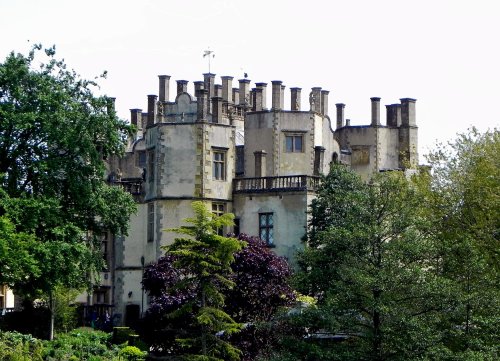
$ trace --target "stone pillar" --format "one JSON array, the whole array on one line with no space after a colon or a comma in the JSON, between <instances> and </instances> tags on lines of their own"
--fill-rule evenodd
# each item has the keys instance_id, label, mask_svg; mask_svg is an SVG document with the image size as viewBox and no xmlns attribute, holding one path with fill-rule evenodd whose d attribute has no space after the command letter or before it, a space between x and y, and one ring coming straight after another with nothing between
<instances>
[{"instance_id":1,"label":"stone pillar","mask_svg":"<svg viewBox=\"0 0 500 361\"><path fill-rule=\"evenodd\" d=\"M239 88L232 88L232 96L233 102L235 105L240 104L239 92Z\"/></svg>"},{"instance_id":2,"label":"stone pillar","mask_svg":"<svg viewBox=\"0 0 500 361\"><path fill-rule=\"evenodd\" d=\"M218 97L222 97L222 85L220 84L215 84L214 87L214 96Z\"/></svg>"},{"instance_id":3,"label":"stone pillar","mask_svg":"<svg viewBox=\"0 0 500 361\"><path fill-rule=\"evenodd\" d=\"M328 116L328 99L329 91L325 90L321 90L321 113L326 116L327 114Z\"/></svg>"},{"instance_id":4,"label":"stone pillar","mask_svg":"<svg viewBox=\"0 0 500 361\"><path fill-rule=\"evenodd\" d=\"M249 88L250 80L248 79L239 79L239 104L242 105L246 106L250 106L250 101Z\"/></svg>"},{"instance_id":5,"label":"stone pillar","mask_svg":"<svg viewBox=\"0 0 500 361\"><path fill-rule=\"evenodd\" d=\"M222 97L212 97L212 123L222 123Z\"/></svg>"},{"instance_id":6,"label":"stone pillar","mask_svg":"<svg viewBox=\"0 0 500 361\"><path fill-rule=\"evenodd\" d=\"M204 89L204 81L196 81L192 84L194 84L194 93L195 97L197 97L200 95L198 94L200 90Z\"/></svg>"},{"instance_id":7,"label":"stone pillar","mask_svg":"<svg viewBox=\"0 0 500 361\"><path fill-rule=\"evenodd\" d=\"M320 113L321 111L321 87L313 87L311 91L309 99L310 105L310 111Z\"/></svg>"},{"instance_id":8,"label":"stone pillar","mask_svg":"<svg viewBox=\"0 0 500 361\"><path fill-rule=\"evenodd\" d=\"M279 81L275 80L277 81L272 81L272 110L281 110L281 102L282 104L281 97L281 93L282 93L281 89L282 81Z\"/></svg>"},{"instance_id":9,"label":"stone pillar","mask_svg":"<svg viewBox=\"0 0 500 361\"><path fill-rule=\"evenodd\" d=\"M301 88L296 87L292 87L291 89L290 87L291 95L291 108L289 108L293 111L300 111L301 109Z\"/></svg>"},{"instance_id":10,"label":"stone pillar","mask_svg":"<svg viewBox=\"0 0 500 361\"><path fill-rule=\"evenodd\" d=\"M197 121L205 121L207 120L208 108L208 103L207 99L208 95L208 90L204 89L199 89L197 92Z\"/></svg>"},{"instance_id":11,"label":"stone pillar","mask_svg":"<svg viewBox=\"0 0 500 361\"><path fill-rule=\"evenodd\" d=\"M317 176L320 175L323 168L325 148L322 146L315 146L314 151L315 149L314 163L314 167L313 174Z\"/></svg>"},{"instance_id":12,"label":"stone pillar","mask_svg":"<svg viewBox=\"0 0 500 361\"><path fill-rule=\"evenodd\" d=\"M204 75L203 73L204 79L204 89L208 90L207 98L208 110L210 114L212 112L211 103L211 98L216 95L214 95L214 90L215 74L209 73L205 73Z\"/></svg>"},{"instance_id":13,"label":"stone pillar","mask_svg":"<svg viewBox=\"0 0 500 361\"><path fill-rule=\"evenodd\" d=\"M262 93L261 110L266 110L267 108L267 83L260 82L262 83L256 83L256 88L258 89L262 89Z\"/></svg>"},{"instance_id":14,"label":"stone pillar","mask_svg":"<svg viewBox=\"0 0 500 361\"><path fill-rule=\"evenodd\" d=\"M266 175L266 160L267 152L263 150L259 150L261 151L256 151L254 152L255 164L255 177L265 177Z\"/></svg>"},{"instance_id":15,"label":"stone pillar","mask_svg":"<svg viewBox=\"0 0 500 361\"><path fill-rule=\"evenodd\" d=\"M389 104L391 105L386 105L386 109L387 113L386 122L387 126L392 127L399 127L401 124L401 104Z\"/></svg>"},{"instance_id":16,"label":"stone pillar","mask_svg":"<svg viewBox=\"0 0 500 361\"><path fill-rule=\"evenodd\" d=\"M233 77L231 76L223 76L221 77L222 81L222 95L223 101L228 102L233 102L232 95L232 83Z\"/></svg>"},{"instance_id":17,"label":"stone pillar","mask_svg":"<svg viewBox=\"0 0 500 361\"><path fill-rule=\"evenodd\" d=\"M135 126L137 129L141 128L142 124L140 124L142 119L141 120L142 109L130 109L131 115L131 124Z\"/></svg>"},{"instance_id":18,"label":"stone pillar","mask_svg":"<svg viewBox=\"0 0 500 361\"><path fill-rule=\"evenodd\" d=\"M342 128L344 125L344 112L345 104L341 103L337 103L336 106L336 129Z\"/></svg>"},{"instance_id":19,"label":"stone pillar","mask_svg":"<svg viewBox=\"0 0 500 361\"><path fill-rule=\"evenodd\" d=\"M380 120L380 99L382 98L376 97L372 97L371 100L371 125L373 126L377 126L381 125Z\"/></svg>"},{"instance_id":20,"label":"stone pillar","mask_svg":"<svg viewBox=\"0 0 500 361\"><path fill-rule=\"evenodd\" d=\"M415 107L416 99L408 98L402 98L401 100L400 98L401 104L401 124L404 126L416 126L416 109Z\"/></svg>"},{"instance_id":21,"label":"stone pillar","mask_svg":"<svg viewBox=\"0 0 500 361\"><path fill-rule=\"evenodd\" d=\"M147 123L147 127L154 125L156 122L156 112L157 96L155 95L148 95L148 108Z\"/></svg>"},{"instance_id":22,"label":"stone pillar","mask_svg":"<svg viewBox=\"0 0 500 361\"><path fill-rule=\"evenodd\" d=\"M159 101L162 102L168 102L169 100L169 84L170 76L168 75L159 75Z\"/></svg>"}]
</instances>

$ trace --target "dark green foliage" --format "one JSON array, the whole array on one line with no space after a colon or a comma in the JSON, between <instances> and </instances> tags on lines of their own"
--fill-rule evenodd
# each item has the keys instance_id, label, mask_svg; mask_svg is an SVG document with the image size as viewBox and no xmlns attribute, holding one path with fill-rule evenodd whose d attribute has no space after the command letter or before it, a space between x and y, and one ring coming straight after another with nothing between
<instances>
[{"instance_id":1,"label":"dark green foliage","mask_svg":"<svg viewBox=\"0 0 500 361\"><path fill-rule=\"evenodd\" d=\"M120 189L109 186L104 179L105 166L103 159L114 154L120 154L123 150L129 127L116 117L111 98L93 95L98 83L80 78L74 71L68 70L63 61L55 59L55 48L45 49L45 63L37 64L42 47L38 45L27 55L11 53L0 66L0 214L3 218L2 229L7 232L0 242L0 264L17 261L20 256L26 264L26 268L16 268L16 272L1 272L0 283L7 283L19 293L31 298L46 296L50 299L56 286L78 289L89 284L102 268L99 238L104 230L119 233L126 232L128 218L135 208L132 197ZM23 241L18 257L12 250L12 243Z\"/></svg>"},{"instance_id":2,"label":"dark green foliage","mask_svg":"<svg viewBox=\"0 0 500 361\"><path fill-rule=\"evenodd\" d=\"M22 361L26 360L41 361L42 357L43 346L41 341L34 338L30 335L26 335L15 332L0 332L0 360L11 361Z\"/></svg>"}]
</instances>

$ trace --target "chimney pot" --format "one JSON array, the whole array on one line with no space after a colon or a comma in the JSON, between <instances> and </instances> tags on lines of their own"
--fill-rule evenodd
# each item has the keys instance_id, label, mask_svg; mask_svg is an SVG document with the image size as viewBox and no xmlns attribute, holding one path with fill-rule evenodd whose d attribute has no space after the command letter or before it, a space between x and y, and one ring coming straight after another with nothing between
<instances>
[{"instance_id":1,"label":"chimney pot","mask_svg":"<svg viewBox=\"0 0 500 361\"><path fill-rule=\"evenodd\" d=\"M159 101L164 102L168 102L169 100L169 84L170 76L168 75L159 75Z\"/></svg>"}]
</instances>

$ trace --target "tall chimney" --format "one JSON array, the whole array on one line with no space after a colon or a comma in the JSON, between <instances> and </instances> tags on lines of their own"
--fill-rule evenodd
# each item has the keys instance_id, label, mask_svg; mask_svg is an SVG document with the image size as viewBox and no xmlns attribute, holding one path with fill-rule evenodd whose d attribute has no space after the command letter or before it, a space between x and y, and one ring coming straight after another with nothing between
<instances>
[{"instance_id":1,"label":"tall chimney","mask_svg":"<svg viewBox=\"0 0 500 361\"><path fill-rule=\"evenodd\" d=\"M208 90L204 89L199 89L197 92L197 121L206 121L207 119L208 107L208 103L207 99L208 95Z\"/></svg>"},{"instance_id":2,"label":"tall chimney","mask_svg":"<svg viewBox=\"0 0 500 361\"><path fill-rule=\"evenodd\" d=\"M286 86L282 84L281 87L280 99L281 99L280 105L280 109L284 110L284 106L285 90Z\"/></svg>"},{"instance_id":3,"label":"tall chimney","mask_svg":"<svg viewBox=\"0 0 500 361\"><path fill-rule=\"evenodd\" d=\"M296 87L292 87L291 89L290 87L291 95L291 108L289 108L293 111L300 111L301 109L301 88Z\"/></svg>"},{"instance_id":4,"label":"tall chimney","mask_svg":"<svg viewBox=\"0 0 500 361\"><path fill-rule=\"evenodd\" d=\"M416 99L408 98L402 98L401 100L400 98L401 104L401 120L402 126L416 126L416 109L415 107Z\"/></svg>"},{"instance_id":5,"label":"tall chimney","mask_svg":"<svg viewBox=\"0 0 500 361\"><path fill-rule=\"evenodd\" d=\"M377 126L381 125L380 120L380 99L382 98L376 97L372 97L371 100L371 125L373 126Z\"/></svg>"},{"instance_id":6,"label":"tall chimney","mask_svg":"<svg viewBox=\"0 0 500 361\"><path fill-rule=\"evenodd\" d=\"M250 80L248 79L239 79L239 104L242 105L250 106L250 101L249 88Z\"/></svg>"},{"instance_id":7,"label":"tall chimney","mask_svg":"<svg viewBox=\"0 0 500 361\"><path fill-rule=\"evenodd\" d=\"M211 99L214 95L214 90L215 74L209 73L205 73L204 75L203 73L204 79L204 89L208 90L207 98L208 110L210 114L212 112L212 108Z\"/></svg>"},{"instance_id":8,"label":"tall chimney","mask_svg":"<svg viewBox=\"0 0 500 361\"><path fill-rule=\"evenodd\" d=\"M222 123L222 97L212 97L212 123Z\"/></svg>"},{"instance_id":9,"label":"tall chimney","mask_svg":"<svg viewBox=\"0 0 500 361\"><path fill-rule=\"evenodd\" d=\"M316 112L319 113L321 112L321 87L313 87L310 94L310 100L309 98L310 104L310 111Z\"/></svg>"},{"instance_id":10,"label":"tall chimney","mask_svg":"<svg viewBox=\"0 0 500 361\"><path fill-rule=\"evenodd\" d=\"M214 96L218 97L222 97L222 85L220 84L215 84L214 87Z\"/></svg>"},{"instance_id":11,"label":"tall chimney","mask_svg":"<svg viewBox=\"0 0 500 361\"><path fill-rule=\"evenodd\" d=\"M329 91L325 90L321 90L321 113L326 116L327 114L328 116L328 99Z\"/></svg>"},{"instance_id":12,"label":"tall chimney","mask_svg":"<svg viewBox=\"0 0 500 361\"><path fill-rule=\"evenodd\" d=\"M337 118L336 123L336 129L342 128L344 125L344 112L345 104L341 103L337 103L336 106L336 110L337 110L336 114Z\"/></svg>"},{"instance_id":13,"label":"tall chimney","mask_svg":"<svg viewBox=\"0 0 500 361\"><path fill-rule=\"evenodd\" d=\"M263 109L263 102L264 102L263 98L263 94L264 92L262 88L254 88L252 89L253 99L253 105L252 110L255 111L262 111Z\"/></svg>"},{"instance_id":14,"label":"tall chimney","mask_svg":"<svg viewBox=\"0 0 500 361\"><path fill-rule=\"evenodd\" d=\"M136 128L136 130L138 130L142 128L142 124L141 119L142 109L130 109L131 115L131 124L135 126Z\"/></svg>"},{"instance_id":15,"label":"tall chimney","mask_svg":"<svg viewBox=\"0 0 500 361\"><path fill-rule=\"evenodd\" d=\"M392 127L399 127L401 124L401 104L389 104L391 105L386 105L387 116L386 120L387 126Z\"/></svg>"},{"instance_id":16,"label":"tall chimney","mask_svg":"<svg viewBox=\"0 0 500 361\"><path fill-rule=\"evenodd\" d=\"M157 96L155 95L148 95L148 110L147 123L147 127L154 125L156 122L156 110Z\"/></svg>"},{"instance_id":17,"label":"tall chimney","mask_svg":"<svg viewBox=\"0 0 500 361\"><path fill-rule=\"evenodd\" d=\"M260 82L255 84L257 89L262 89L261 95L262 93L261 100L262 98L261 105L261 110L263 110L267 109L267 83Z\"/></svg>"},{"instance_id":18,"label":"tall chimney","mask_svg":"<svg viewBox=\"0 0 500 361\"><path fill-rule=\"evenodd\" d=\"M162 102L168 102L169 100L169 84L170 76L168 75L159 75L159 101Z\"/></svg>"},{"instance_id":19,"label":"tall chimney","mask_svg":"<svg viewBox=\"0 0 500 361\"><path fill-rule=\"evenodd\" d=\"M177 95L178 95L184 92L187 92L187 88L188 82L187 80L177 80Z\"/></svg>"},{"instance_id":20,"label":"tall chimney","mask_svg":"<svg viewBox=\"0 0 500 361\"><path fill-rule=\"evenodd\" d=\"M232 88L232 96L233 102L236 106L236 104L240 104L240 100L239 96L240 92L239 88Z\"/></svg>"},{"instance_id":21,"label":"tall chimney","mask_svg":"<svg viewBox=\"0 0 500 361\"><path fill-rule=\"evenodd\" d=\"M194 83L193 81L194 87L194 93L195 97L196 97L200 96L198 94L200 90L204 89L204 81L195 81Z\"/></svg>"},{"instance_id":22,"label":"tall chimney","mask_svg":"<svg viewBox=\"0 0 500 361\"><path fill-rule=\"evenodd\" d=\"M281 90L282 81L274 80L276 81L272 81L272 110L280 110L281 108L281 102L282 104L281 95L282 91Z\"/></svg>"},{"instance_id":23,"label":"tall chimney","mask_svg":"<svg viewBox=\"0 0 500 361\"><path fill-rule=\"evenodd\" d=\"M233 102L232 95L232 83L233 77L231 76L223 76L221 77L222 81L222 95L223 101L228 102Z\"/></svg>"}]
</instances>

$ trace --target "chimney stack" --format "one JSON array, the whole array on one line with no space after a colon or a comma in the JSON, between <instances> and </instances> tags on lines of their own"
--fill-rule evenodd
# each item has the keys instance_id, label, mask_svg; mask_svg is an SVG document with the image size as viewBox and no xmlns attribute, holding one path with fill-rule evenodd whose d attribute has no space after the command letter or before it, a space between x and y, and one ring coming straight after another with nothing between
<instances>
[{"instance_id":1,"label":"chimney stack","mask_svg":"<svg viewBox=\"0 0 500 361\"><path fill-rule=\"evenodd\" d=\"M187 80L177 80L177 95L178 95L184 92L187 92L187 88L188 82Z\"/></svg>"},{"instance_id":2,"label":"chimney stack","mask_svg":"<svg viewBox=\"0 0 500 361\"><path fill-rule=\"evenodd\" d=\"M239 79L239 104L242 105L246 106L250 106L250 101L249 88L250 80L248 79Z\"/></svg>"},{"instance_id":3,"label":"chimney stack","mask_svg":"<svg viewBox=\"0 0 500 361\"><path fill-rule=\"evenodd\" d=\"M218 97L222 97L222 85L220 84L215 84L214 87L214 96Z\"/></svg>"},{"instance_id":4,"label":"chimney stack","mask_svg":"<svg viewBox=\"0 0 500 361\"><path fill-rule=\"evenodd\" d=\"M261 109L259 110L266 110L267 108L267 83L260 82L255 84L257 89L261 89Z\"/></svg>"},{"instance_id":5,"label":"chimney stack","mask_svg":"<svg viewBox=\"0 0 500 361\"><path fill-rule=\"evenodd\" d=\"M255 111L262 111L263 109L263 94L264 92L262 88L253 88L252 91L253 97L252 106L252 110Z\"/></svg>"},{"instance_id":6,"label":"chimney stack","mask_svg":"<svg viewBox=\"0 0 500 361\"><path fill-rule=\"evenodd\" d=\"M197 121L205 121L207 120L208 108L208 103L207 99L208 95L208 90L204 89L199 89L197 92Z\"/></svg>"},{"instance_id":7,"label":"chimney stack","mask_svg":"<svg viewBox=\"0 0 500 361\"><path fill-rule=\"evenodd\" d=\"M274 80L276 81L272 81L272 110L280 110L282 109L281 105L282 101L282 89L281 91L282 85L282 81Z\"/></svg>"},{"instance_id":8,"label":"chimney stack","mask_svg":"<svg viewBox=\"0 0 500 361\"><path fill-rule=\"evenodd\" d=\"M371 124L373 126L377 126L381 125L380 120L380 99L382 98L376 97L372 97L371 100L371 117L372 115Z\"/></svg>"},{"instance_id":9,"label":"chimney stack","mask_svg":"<svg viewBox=\"0 0 500 361\"><path fill-rule=\"evenodd\" d=\"M387 126L392 127L399 127L401 124L401 104L392 104L390 105L386 105L387 116L386 120Z\"/></svg>"},{"instance_id":10,"label":"chimney stack","mask_svg":"<svg viewBox=\"0 0 500 361\"><path fill-rule=\"evenodd\" d=\"M222 81L222 95L223 101L228 102L233 102L232 95L232 83L233 77L231 76L223 76L221 77Z\"/></svg>"},{"instance_id":11,"label":"chimney stack","mask_svg":"<svg viewBox=\"0 0 500 361\"><path fill-rule=\"evenodd\" d=\"M169 84L170 76L168 75L159 75L159 101L162 102L168 102L169 100Z\"/></svg>"},{"instance_id":12,"label":"chimney stack","mask_svg":"<svg viewBox=\"0 0 500 361\"><path fill-rule=\"evenodd\" d=\"M154 125L156 122L156 112L157 96L155 95L148 95L148 108L147 123L147 127Z\"/></svg>"},{"instance_id":13,"label":"chimney stack","mask_svg":"<svg viewBox=\"0 0 500 361\"><path fill-rule=\"evenodd\" d=\"M212 97L212 123L222 123L222 97Z\"/></svg>"},{"instance_id":14,"label":"chimney stack","mask_svg":"<svg viewBox=\"0 0 500 361\"><path fill-rule=\"evenodd\" d=\"M240 104L239 92L240 92L239 88L232 88L232 96L233 102L235 105Z\"/></svg>"},{"instance_id":15,"label":"chimney stack","mask_svg":"<svg viewBox=\"0 0 500 361\"><path fill-rule=\"evenodd\" d=\"M416 109L415 107L416 99L408 98L402 98L401 100L400 98L401 104L401 122L402 126L416 126Z\"/></svg>"},{"instance_id":16,"label":"chimney stack","mask_svg":"<svg viewBox=\"0 0 500 361\"><path fill-rule=\"evenodd\" d=\"M328 115L328 99L329 91L325 90L321 90L321 113L326 116Z\"/></svg>"},{"instance_id":17,"label":"chimney stack","mask_svg":"<svg viewBox=\"0 0 500 361\"><path fill-rule=\"evenodd\" d=\"M300 111L301 109L301 88L296 87L292 87L291 89L290 87L291 95L291 108L289 108L293 111Z\"/></svg>"},{"instance_id":18,"label":"chimney stack","mask_svg":"<svg viewBox=\"0 0 500 361\"><path fill-rule=\"evenodd\" d=\"M198 97L200 95L198 94L200 90L204 89L204 81L195 81L194 83L193 81L194 87L194 93L195 97Z\"/></svg>"},{"instance_id":19,"label":"chimney stack","mask_svg":"<svg viewBox=\"0 0 500 361\"><path fill-rule=\"evenodd\" d=\"M204 79L204 87L208 92L207 97L208 111L210 114L212 110L211 105L211 99L214 95L214 88L215 74L209 73L205 73L204 75L203 73Z\"/></svg>"},{"instance_id":20,"label":"chimney stack","mask_svg":"<svg viewBox=\"0 0 500 361\"><path fill-rule=\"evenodd\" d=\"M337 117L336 124L336 129L342 128L344 125L344 112L345 104L341 103L337 103L336 106L337 114L336 112Z\"/></svg>"},{"instance_id":21,"label":"chimney stack","mask_svg":"<svg viewBox=\"0 0 500 361\"><path fill-rule=\"evenodd\" d=\"M142 119L141 120L142 109L130 109L131 115L131 124L135 126L137 129L141 128L141 124L140 123Z\"/></svg>"},{"instance_id":22,"label":"chimney stack","mask_svg":"<svg viewBox=\"0 0 500 361\"><path fill-rule=\"evenodd\" d=\"M320 113L321 111L321 87L313 87L310 94L310 100L309 98L310 104L310 111Z\"/></svg>"}]
</instances>

